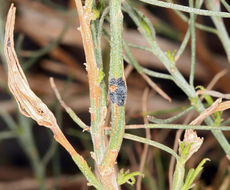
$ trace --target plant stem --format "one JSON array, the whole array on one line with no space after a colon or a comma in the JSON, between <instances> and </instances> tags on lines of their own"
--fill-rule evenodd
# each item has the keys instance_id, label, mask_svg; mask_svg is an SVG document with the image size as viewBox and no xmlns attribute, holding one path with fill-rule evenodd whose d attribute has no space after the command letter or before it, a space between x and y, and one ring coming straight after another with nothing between
<instances>
[{"instance_id":1,"label":"plant stem","mask_svg":"<svg viewBox=\"0 0 230 190\"><path fill-rule=\"evenodd\" d=\"M99 166L103 159L105 150L105 137L103 127L107 111L105 103L105 97L104 92L101 87L100 84L101 81L98 81L99 75L99 69L97 65L97 60L95 55L95 51L93 42L93 38L90 27L92 9L93 1L91 0L87 0L85 8L84 9L80 0L75 0L76 5L80 22L80 30L83 42L84 49L86 58L86 68L88 72L89 83L90 93L90 102L91 108L90 106L91 120L91 126L90 130L92 138L94 149L96 165Z\"/></svg>"},{"instance_id":2,"label":"plant stem","mask_svg":"<svg viewBox=\"0 0 230 190\"><path fill-rule=\"evenodd\" d=\"M215 28L203 25L204 24L195 23L196 28L200 29L201 30L215 34L217 34L217 30ZM177 10L174 10L177 15L184 21L188 23L190 22L190 20L186 15L181 12ZM203 2L199 2L200 3L196 3L196 8L200 8ZM172 3L172 0L167 0L167 2ZM195 1L197 2L199 1Z\"/></svg>"},{"instance_id":3,"label":"plant stem","mask_svg":"<svg viewBox=\"0 0 230 190\"><path fill-rule=\"evenodd\" d=\"M227 56L228 61L230 64L230 39L227 31L222 18L214 16L211 17L217 30L217 35L219 38L224 48L225 52ZM205 1L207 8L211 10L219 11L220 9L220 2L218 1L209 0Z\"/></svg>"},{"instance_id":4,"label":"plant stem","mask_svg":"<svg viewBox=\"0 0 230 190\"><path fill-rule=\"evenodd\" d=\"M191 38L191 68L189 82L192 87L194 87L194 74L195 70L196 54L196 40L195 23L195 18L196 18L194 14L195 13L190 13L190 19L191 23L190 21ZM189 4L193 9L194 4L194 0L189 0Z\"/></svg>"},{"instance_id":5,"label":"plant stem","mask_svg":"<svg viewBox=\"0 0 230 190\"><path fill-rule=\"evenodd\" d=\"M176 167L173 177L173 183L172 190L181 190L181 186L182 188L184 178L185 170L184 164L183 164L179 161L177 161Z\"/></svg>"},{"instance_id":6,"label":"plant stem","mask_svg":"<svg viewBox=\"0 0 230 190\"><path fill-rule=\"evenodd\" d=\"M173 156L178 160L179 158L179 156L170 148L162 144L152 140L141 137L134 135L126 133L124 135L125 140L126 139L127 139L139 142L146 144L148 144L155 147L165 151L166 152L167 152Z\"/></svg>"},{"instance_id":7,"label":"plant stem","mask_svg":"<svg viewBox=\"0 0 230 190\"><path fill-rule=\"evenodd\" d=\"M227 10L229 13L230 11L230 5L224 0L220 0L221 2Z\"/></svg>"},{"instance_id":8,"label":"plant stem","mask_svg":"<svg viewBox=\"0 0 230 190\"><path fill-rule=\"evenodd\" d=\"M126 125L126 129L139 129L143 128L160 129L186 129L201 130L205 130L220 131L218 130L225 131L230 131L230 126L215 126L199 125L191 125L175 124L164 124L160 123L162 124L151 124L135 125Z\"/></svg>"},{"instance_id":9,"label":"plant stem","mask_svg":"<svg viewBox=\"0 0 230 190\"><path fill-rule=\"evenodd\" d=\"M190 36L191 33L190 26L187 30L187 31L181 44L180 47L176 53L175 57L175 61L177 61L180 57L184 51L188 43Z\"/></svg>"},{"instance_id":10,"label":"plant stem","mask_svg":"<svg viewBox=\"0 0 230 190\"><path fill-rule=\"evenodd\" d=\"M140 1L153 5L166 8L170 8L176 10L185 12L189 13L193 13L198 15L209 16L228 17L226 18L229 18L230 17L230 13L225 12L211 11L202 9L192 8L185 6L180 5L172 3L169 3L157 0L140 0Z\"/></svg>"},{"instance_id":11,"label":"plant stem","mask_svg":"<svg viewBox=\"0 0 230 190\"><path fill-rule=\"evenodd\" d=\"M16 138L17 136L17 134L13 131L1 131L0 136L0 142L6 139Z\"/></svg>"},{"instance_id":12,"label":"plant stem","mask_svg":"<svg viewBox=\"0 0 230 190\"><path fill-rule=\"evenodd\" d=\"M116 80L120 79L125 82L124 75L123 61L122 46L122 38L123 16L121 10L121 0L110 0L110 18L111 40L110 68L109 77L109 82L111 79ZM117 103L111 102L112 122L112 130L110 136L109 144L103 161L100 168L100 173L108 176L115 172L113 168L116 162L116 159L120 149L123 138L124 131L125 127L125 109L124 105L118 105ZM116 182L114 182L113 187L109 187L112 189L118 189Z\"/></svg>"},{"instance_id":13,"label":"plant stem","mask_svg":"<svg viewBox=\"0 0 230 190\"><path fill-rule=\"evenodd\" d=\"M32 134L31 121L27 118L26 118L19 113L18 115L19 117L20 124L20 128L19 132L18 139L20 143L22 148L26 154L29 159L31 165L33 169L35 176L36 179L39 186L39 190L44 190L46 189L45 184L45 177L46 179L45 169L42 163L38 153L37 149L35 145L34 138Z\"/></svg>"}]
</instances>

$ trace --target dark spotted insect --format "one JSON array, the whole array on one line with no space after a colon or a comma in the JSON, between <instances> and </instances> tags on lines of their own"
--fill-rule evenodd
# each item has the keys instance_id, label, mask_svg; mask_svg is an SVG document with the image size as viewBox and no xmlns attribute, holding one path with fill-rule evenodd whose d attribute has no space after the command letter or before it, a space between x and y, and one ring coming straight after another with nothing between
<instances>
[{"instance_id":1,"label":"dark spotted insect","mask_svg":"<svg viewBox=\"0 0 230 190\"><path fill-rule=\"evenodd\" d=\"M116 103L119 106L123 106L125 102L127 93L127 91L125 83L122 78L118 78L117 80L114 78L112 78L109 83L109 94L111 102L114 104Z\"/></svg>"}]
</instances>

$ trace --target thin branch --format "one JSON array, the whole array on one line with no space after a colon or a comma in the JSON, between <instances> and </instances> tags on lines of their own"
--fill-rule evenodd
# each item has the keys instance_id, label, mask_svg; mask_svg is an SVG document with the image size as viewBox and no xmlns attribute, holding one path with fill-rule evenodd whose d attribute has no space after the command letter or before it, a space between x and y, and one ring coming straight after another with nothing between
<instances>
[{"instance_id":1,"label":"thin branch","mask_svg":"<svg viewBox=\"0 0 230 190\"><path fill-rule=\"evenodd\" d=\"M191 13L199 15L208 16L212 16L225 17L230 18L230 13L224 12L211 11L202 9L192 8L189 7L176 4L170 3L165 2L157 0L139 0L148 4L149 4L165 8L169 8L172 9L189 13Z\"/></svg>"},{"instance_id":2,"label":"thin branch","mask_svg":"<svg viewBox=\"0 0 230 190\"><path fill-rule=\"evenodd\" d=\"M138 65L140 64L138 63L133 55L130 50L127 43L124 40L123 42L123 46L125 51L127 55L128 61L127 59L128 63L129 63L135 67L135 68L140 74L145 81L159 94L164 98L170 102L171 102L171 98L155 83L143 72L143 70L142 66Z\"/></svg>"},{"instance_id":3,"label":"thin branch","mask_svg":"<svg viewBox=\"0 0 230 190\"><path fill-rule=\"evenodd\" d=\"M190 13L190 25L189 29L191 30L191 68L190 73L189 82L192 87L194 87L194 75L195 71L196 55L196 38L195 23L196 15L195 17L194 13ZM189 0L189 5L192 9L194 5L194 0Z\"/></svg>"},{"instance_id":4,"label":"thin branch","mask_svg":"<svg viewBox=\"0 0 230 190\"><path fill-rule=\"evenodd\" d=\"M202 130L206 130L223 131L230 131L230 127L228 126L216 126L198 125L192 125L174 124L141 124L139 125L126 125L126 129L143 129L147 128L154 129L185 129Z\"/></svg>"},{"instance_id":5,"label":"thin branch","mask_svg":"<svg viewBox=\"0 0 230 190\"><path fill-rule=\"evenodd\" d=\"M171 118L164 119L160 119L156 118L153 116L148 116L148 118L151 122L161 124L169 123L172 122L188 113L189 112L194 109L192 106L188 108L183 111L175 116L169 117Z\"/></svg>"},{"instance_id":6,"label":"thin branch","mask_svg":"<svg viewBox=\"0 0 230 190\"><path fill-rule=\"evenodd\" d=\"M170 103L171 101L171 99L160 87L149 78L146 74L142 73L141 74L141 75L148 84L158 93L165 99L169 101Z\"/></svg>"},{"instance_id":7,"label":"thin branch","mask_svg":"<svg viewBox=\"0 0 230 190\"><path fill-rule=\"evenodd\" d=\"M92 138L94 149L95 156L94 156L97 166L102 162L105 152L105 136L103 128L104 126L104 120L106 116L107 109L105 103L105 97L103 89L100 86L101 81L100 78L99 69L97 66L97 62L95 52L91 30L90 25L92 18L92 10L93 0L87 0L85 8L84 6L83 8L81 0L75 0L76 5L79 19L80 25L79 29L81 33L86 60L86 69L88 73L89 84L90 92L90 102L91 126L90 130Z\"/></svg>"},{"instance_id":8,"label":"thin branch","mask_svg":"<svg viewBox=\"0 0 230 190\"><path fill-rule=\"evenodd\" d=\"M179 158L179 156L170 148L162 144L155 141L151 140L141 137L134 135L126 133L124 135L125 140L126 139L127 139L139 142L146 144L148 144L155 147L165 151L166 152L167 152L173 156L178 160Z\"/></svg>"},{"instance_id":9,"label":"thin branch","mask_svg":"<svg viewBox=\"0 0 230 190\"><path fill-rule=\"evenodd\" d=\"M180 57L184 51L188 43L190 36L191 33L190 26L187 30L187 31L183 40L180 46L180 47L176 53L175 58L174 56L175 62L180 58Z\"/></svg>"},{"instance_id":10,"label":"thin branch","mask_svg":"<svg viewBox=\"0 0 230 190\"><path fill-rule=\"evenodd\" d=\"M229 35L225 26L223 19L217 16L213 15L211 18L217 30L218 36L224 48L226 55L227 55L228 63L230 63L230 40ZM207 8L210 10L220 11L220 1L208 0L206 0L205 3Z\"/></svg>"},{"instance_id":11,"label":"thin branch","mask_svg":"<svg viewBox=\"0 0 230 190\"><path fill-rule=\"evenodd\" d=\"M145 164L148 152L149 146L148 144L145 144L144 147L141 158L140 159L140 163L139 170L142 174L144 172ZM145 88L142 98L142 110L143 112L147 112L148 97L149 89L147 88ZM142 176L138 176L136 185L137 189L137 190L141 190L141 186ZM151 139L151 136L150 129L146 129L145 131L146 135L146 139ZM148 124L148 121L146 117L144 117L144 123L147 124Z\"/></svg>"},{"instance_id":12,"label":"thin branch","mask_svg":"<svg viewBox=\"0 0 230 190\"><path fill-rule=\"evenodd\" d=\"M60 93L59 93L54 81L54 80L51 76L50 80L50 84L53 90L54 91L57 98L61 105L66 111L76 124L77 123L83 130L87 130L89 127L78 117L70 107L66 105L64 101L62 99Z\"/></svg>"}]
</instances>

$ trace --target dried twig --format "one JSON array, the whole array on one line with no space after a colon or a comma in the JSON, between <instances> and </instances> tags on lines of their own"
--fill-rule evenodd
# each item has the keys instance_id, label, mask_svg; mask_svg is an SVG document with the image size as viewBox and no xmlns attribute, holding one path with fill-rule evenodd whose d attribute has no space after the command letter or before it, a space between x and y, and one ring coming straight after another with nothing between
<instances>
[{"instance_id":1,"label":"dried twig","mask_svg":"<svg viewBox=\"0 0 230 190\"><path fill-rule=\"evenodd\" d=\"M223 99L217 99L211 106L206 109L201 113L200 114L197 118L190 123L190 125L198 125L209 116L213 113L217 111L217 107L218 107L222 100Z\"/></svg>"},{"instance_id":2,"label":"dried twig","mask_svg":"<svg viewBox=\"0 0 230 190\"><path fill-rule=\"evenodd\" d=\"M230 94L224 94L214 90L199 90L195 92L198 94L196 95L202 95L206 94L211 96L225 99L230 99Z\"/></svg>"},{"instance_id":3,"label":"dried twig","mask_svg":"<svg viewBox=\"0 0 230 190\"><path fill-rule=\"evenodd\" d=\"M223 70L221 71L216 74L208 85L206 89L209 90L211 90L214 86L223 76L227 74L227 70Z\"/></svg>"},{"instance_id":4,"label":"dried twig","mask_svg":"<svg viewBox=\"0 0 230 190\"><path fill-rule=\"evenodd\" d=\"M146 74L142 73L141 74L141 75L148 84L158 93L164 98L170 102L171 102L171 98L159 87L158 86L158 85L151 80Z\"/></svg>"},{"instance_id":5,"label":"dried twig","mask_svg":"<svg viewBox=\"0 0 230 190\"><path fill-rule=\"evenodd\" d=\"M8 13L5 31L5 37L4 50L6 58L8 65L8 85L12 94L13 94L18 104L19 109L22 114L35 120L39 125L44 126L50 128L54 134L54 138L68 151L79 168L86 177L90 184L97 188L101 189L101 184L97 180L90 168L82 156L78 154L66 138L60 129L57 123L56 119L53 114L46 105L42 101L41 99L36 96L30 88L26 78L20 65L14 48L13 34L15 21L15 17L16 9L12 3Z\"/></svg>"},{"instance_id":6,"label":"dried twig","mask_svg":"<svg viewBox=\"0 0 230 190\"><path fill-rule=\"evenodd\" d=\"M144 147L140 161L140 165L139 170L142 174L144 172L144 168L148 152L149 146L148 144L145 144ZM147 103L149 90L148 88L145 88L142 98L142 110L143 112L147 112L147 107L148 101ZM141 185L142 177L144 176L138 176L137 181L137 186L136 184L137 190L141 190ZM147 139L151 139L151 136L150 129L146 129L146 137ZM147 117L144 117L144 123L147 124L148 124L148 120Z\"/></svg>"}]
</instances>

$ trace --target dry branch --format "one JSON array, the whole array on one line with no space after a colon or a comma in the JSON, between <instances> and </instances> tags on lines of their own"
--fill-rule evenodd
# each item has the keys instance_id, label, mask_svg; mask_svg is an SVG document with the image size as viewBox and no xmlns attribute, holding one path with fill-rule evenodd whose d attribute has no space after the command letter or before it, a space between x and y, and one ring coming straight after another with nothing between
<instances>
[{"instance_id":1,"label":"dry branch","mask_svg":"<svg viewBox=\"0 0 230 190\"><path fill-rule=\"evenodd\" d=\"M9 10L6 23L5 33L4 50L8 66L8 85L12 94L13 94L18 104L19 109L22 114L35 120L39 125L47 127L52 131L57 142L59 142L69 153L72 157L75 162L91 184L100 189L100 183L96 179L83 157L79 155L66 138L60 129L57 123L56 119L53 114L45 104L34 94L29 85L21 67L18 60L16 53L14 49L14 43L13 34L14 30L15 18L16 9L13 4L12 4Z\"/></svg>"}]
</instances>

